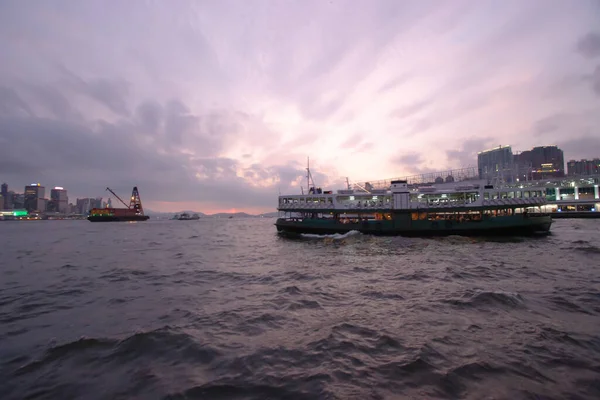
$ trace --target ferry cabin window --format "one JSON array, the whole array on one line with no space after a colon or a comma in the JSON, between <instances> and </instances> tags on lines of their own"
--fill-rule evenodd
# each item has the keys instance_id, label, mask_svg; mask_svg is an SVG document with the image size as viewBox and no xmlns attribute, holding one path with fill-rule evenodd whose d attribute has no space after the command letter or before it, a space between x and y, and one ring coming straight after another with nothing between
<instances>
[{"instance_id":1,"label":"ferry cabin window","mask_svg":"<svg viewBox=\"0 0 600 400\"><path fill-rule=\"evenodd\" d=\"M485 192L484 195L484 200L489 200L490 198L490 194L489 192Z\"/></svg>"},{"instance_id":2,"label":"ferry cabin window","mask_svg":"<svg viewBox=\"0 0 600 400\"><path fill-rule=\"evenodd\" d=\"M591 200L595 199L595 192L593 187L581 187L578 189L579 199L582 200ZM554 195L554 193L551 194Z\"/></svg>"},{"instance_id":3,"label":"ferry cabin window","mask_svg":"<svg viewBox=\"0 0 600 400\"><path fill-rule=\"evenodd\" d=\"M515 198L515 192L510 191L512 192L508 192L508 198L510 199Z\"/></svg>"},{"instance_id":4,"label":"ferry cabin window","mask_svg":"<svg viewBox=\"0 0 600 400\"><path fill-rule=\"evenodd\" d=\"M465 199L466 197L467 204L472 203L478 200L479 198L479 192L469 192L465 194Z\"/></svg>"},{"instance_id":5,"label":"ferry cabin window","mask_svg":"<svg viewBox=\"0 0 600 400\"><path fill-rule=\"evenodd\" d=\"M414 220L427 220L428 214L429 213L423 212L415 212L411 213L411 219ZM390 214L386 214L386 219L390 219L391 221L391 216Z\"/></svg>"},{"instance_id":6,"label":"ferry cabin window","mask_svg":"<svg viewBox=\"0 0 600 400\"><path fill-rule=\"evenodd\" d=\"M517 191L516 194L516 198L520 198L518 199L522 198L522 193L521 191Z\"/></svg>"},{"instance_id":7,"label":"ferry cabin window","mask_svg":"<svg viewBox=\"0 0 600 400\"><path fill-rule=\"evenodd\" d=\"M523 194L523 198L529 198L530 196L530 192L528 191L524 191Z\"/></svg>"}]
</instances>

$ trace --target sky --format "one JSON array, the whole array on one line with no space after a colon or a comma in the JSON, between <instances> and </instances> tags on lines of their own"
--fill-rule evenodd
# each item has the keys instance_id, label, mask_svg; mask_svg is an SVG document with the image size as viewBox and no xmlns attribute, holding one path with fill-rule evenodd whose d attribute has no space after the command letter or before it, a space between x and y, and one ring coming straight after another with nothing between
<instances>
[{"instance_id":1,"label":"sky","mask_svg":"<svg viewBox=\"0 0 600 400\"><path fill-rule=\"evenodd\" d=\"M326 188L341 188L346 177L353 183L476 165L476 152L498 145L512 145L514 152L552 143L562 148L567 159L600 157L600 0L456 1L338 0L102 1L41 0L33 3L20 0L0 1L0 179L18 193L29 183L66 187L71 202L77 197L107 196L107 186L126 197L137 184L145 208L157 211L266 212L275 210L278 193L298 194L304 184L307 156L316 185Z\"/></svg>"}]
</instances>

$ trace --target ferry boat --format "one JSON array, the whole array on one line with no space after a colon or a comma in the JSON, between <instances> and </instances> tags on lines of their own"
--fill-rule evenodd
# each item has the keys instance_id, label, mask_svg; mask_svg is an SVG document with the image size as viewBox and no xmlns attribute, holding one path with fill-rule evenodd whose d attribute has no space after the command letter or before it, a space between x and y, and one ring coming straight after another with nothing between
<instances>
[{"instance_id":1,"label":"ferry boat","mask_svg":"<svg viewBox=\"0 0 600 400\"><path fill-rule=\"evenodd\" d=\"M406 180L394 180L388 189L373 189L324 191L320 188L309 187L308 194L279 196L278 210L280 215L275 224L280 233L341 234L351 231L358 231L365 234L419 236L444 235L524 235L549 233L552 222L551 215L541 212L541 207L547 203L543 188L496 188L485 181L460 182L411 188Z\"/></svg>"},{"instance_id":2,"label":"ferry boat","mask_svg":"<svg viewBox=\"0 0 600 400\"><path fill-rule=\"evenodd\" d=\"M126 208L94 208L90 210L89 215L87 219L91 222L104 222L127 221L145 221L149 219L149 216L144 215L143 209L137 186L133 188L129 206L117 195L108 187L105 189L110 192L120 201L124 204Z\"/></svg>"}]
</instances>

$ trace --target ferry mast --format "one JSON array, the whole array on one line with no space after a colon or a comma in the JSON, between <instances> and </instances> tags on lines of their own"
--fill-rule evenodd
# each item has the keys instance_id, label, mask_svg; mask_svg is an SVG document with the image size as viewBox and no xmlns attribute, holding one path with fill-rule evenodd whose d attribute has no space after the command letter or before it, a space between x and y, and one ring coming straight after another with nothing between
<instances>
[{"instance_id":1,"label":"ferry mast","mask_svg":"<svg viewBox=\"0 0 600 400\"><path fill-rule=\"evenodd\" d=\"M312 187L314 188L315 186L314 181L312 177L312 175L310 171L310 166L309 157L307 157L307 169L306 167L307 175L306 174L307 182L307 193L310 193L311 183L312 181Z\"/></svg>"}]
</instances>

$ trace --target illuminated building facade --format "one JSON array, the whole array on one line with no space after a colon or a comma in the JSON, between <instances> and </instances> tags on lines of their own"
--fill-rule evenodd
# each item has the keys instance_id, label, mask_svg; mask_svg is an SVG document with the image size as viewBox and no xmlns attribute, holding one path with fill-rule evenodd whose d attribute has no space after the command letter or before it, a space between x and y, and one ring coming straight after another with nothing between
<instances>
[{"instance_id":1,"label":"illuminated building facade","mask_svg":"<svg viewBox=\"0 0 600 400\"><path fill-rule=\"evenodd\" d=\"M62 187L56 187L51 190L50 202L49 200L48 205L48 211L62 213L68 213L68 200L67 191Z\"/></svg>"},{"instance_id":2,"label":"illuminated building facade","mask_svg":"<svg viewBox=\"0 0 600 400\"><path fill-rule=\"evenodd\" d=\"M511 146L499 146L499 147L483 151L478 153L478 170L480 179L486 179L490 181L511 183L515 180L514 173L513 153L512 152Z\"/></svg>"},{"instance_id":3,"label":"illuminated building facade","mask_svg":"<svg viewBox=\"0 0 600 400\"><path fill-rule=\"evenodd\" d=\"M600 158L596 158L592 160L583 159L578 161L574 160L570 160L567 165L567 172L569 176L586 175L591 175L600 174Z\"/></svg>"},{"instance_id":4,"label":"illuminated building facade","mask_svg":"<svg viewBox=\"0 0 600 400\"><path fill-rule=\"evenodd\" d=\"M565 176L565 168L563 151L556 146L553 145L549 146L541 146L535 147L530 150L524 151L514 156L514 164L517 177L521 180L533 180L549 178L557 178Z\"/></svg>"},{"instance_id":5,"label":"illuminated building facade","mask_svg":"<svg viewBox=\"0 0 600 400\"><path fill-rule=\"evenodd\" d=\"M29 212L41 212L45 211L46 200L44 198L45 192L45 188L38 183L26 186L25 185L24 198L24 208Z\"/></svg>"}]
</instances>

